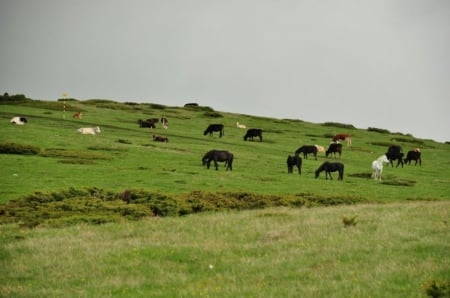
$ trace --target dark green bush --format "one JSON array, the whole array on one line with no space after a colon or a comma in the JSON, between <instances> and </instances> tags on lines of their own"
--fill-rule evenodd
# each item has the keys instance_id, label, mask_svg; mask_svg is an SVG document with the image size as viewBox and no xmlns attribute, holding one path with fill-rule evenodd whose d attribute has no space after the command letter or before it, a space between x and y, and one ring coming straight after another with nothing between
<instances>
[{"instance_id":1,"label":"dark green bush","mask_svg":"<svg viewBox=\"0 0 450 298\"><path fill-rule=\"evenodd\" d=\"M211 118L218 118L223 117L223 115L217 112L211 111L212 112L208 111L204 113L204 116Z\"/></svg>"},{"instance_id":2,"label":"dark green bush","mask_svg":"<svg viewBox=\"0 0 450 298\"><path fill-rule=\"evenodd\" d=\"M0 154L18 154L31 155L35 155L40 153L40 148L35 146L19 144L15 143L0 143Z\"/></svg>"},{"instance_id":3,"label":"dark green bush","mask_svg":"<svg viewBox=\"0 0 450 298\"><path fill-rule=\"evenodd\" d=\"M394 142L413 143L411 144L420 145L424 145L424 141L418 139L404 138L392 138L391 140Z\"/></svg>"},{"instance_id":4,"label":"dark green bush","mask_svg":"<svg viewBox=\"0 0 450 298\"><path fill-rule=\"evenodd\" d=\"M32 101L24 95L20 94L12 95L10 95L7 93L2 94L4 95L0 95L0 103L10 104L13 103L22 103L26 101Z\"/></svg>"},{"instance_id":5,"label":"dark green bush","mask_svg":"<svg viewBox=\"0 0 450 298\"><path fill-rule=\"evenodd\" d=\"M385 134L389 134L390 132L390 131L386 129L382 129L378 128L369 127L368 126L367 131L369 131Z\"/></svg>"},{"instance_id":6,"label":"dark green bush","mask_svg":"<svg viewBox=\"0 0 450 298\"><path fill-rule=\"evenodd\" d=\"M153 109L162 110L166 109L166 106L160 104L156 104L152 103L153 104L149 104L150 108Z\"/></svg>"},{"instance_id":7,"label":"dark green bush","mask_svg":"<svg viewBox=\"0 0 450 298\"><path fill-rule=\"evenodd\" d=\"M321 125L325 126L329 126L341 128L350 129L355 129L355 127L354 126L350 124L346 124L335 122L326 122Z\"/></svg>"},{"instance_id":8,"label":"dark green bush","mask_svg":"<svg viewBox=\"0 0 450 298\"><path fill-rule=\"evenodd\" d=\"M324 206L344 204L352 204L365 201L361 198L346 196L324 197L306 193L282 196L258 194L243 192L219 192L213 193L196 191L177 197L173 197L141 190L126 190L120 193L99 189L95 187L81 190L72 188L63 191L51 193L36 192L20 199L10 201L0 206L0 224L11 223L18 223L24 227L34 227L39 225L60 226L81 223L89 223L98 224L106 222L116 222L122 219L137 220L144 217L161 216L180 216L200 212L238 210L248 210L282 206L289 207L305 207Z\"/></svg>"}]
</instances>

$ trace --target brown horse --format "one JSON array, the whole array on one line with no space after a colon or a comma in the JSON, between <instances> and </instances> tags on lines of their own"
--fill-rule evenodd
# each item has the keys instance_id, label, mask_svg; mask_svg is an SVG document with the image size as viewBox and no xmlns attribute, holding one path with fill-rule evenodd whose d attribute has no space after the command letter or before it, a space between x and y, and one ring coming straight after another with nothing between
<instances>
[{"instance_id":1,"label":"brown horse","mask_svg":"<svg viewBox=\"0 0 450 298\"><path fill-rule=\"evenodd\" d=\"M74 113L72 117L78 119L82 119L82 112L78 112Z\"/></svg>"},{"instance_id":2,"label":"brown horse","mask_svg":"<svg viewBox=\"0 0 450 298\"><path fill-rule=\"evenodd\" d=\"M348 148L350 145L351 147L351 138L350 134L344 133L340 133L342 134L336 134L331 140L331 142L335 142L333 143L340 141L344 141L344 139L347 143Z\"/></svg>"}]
</instances>

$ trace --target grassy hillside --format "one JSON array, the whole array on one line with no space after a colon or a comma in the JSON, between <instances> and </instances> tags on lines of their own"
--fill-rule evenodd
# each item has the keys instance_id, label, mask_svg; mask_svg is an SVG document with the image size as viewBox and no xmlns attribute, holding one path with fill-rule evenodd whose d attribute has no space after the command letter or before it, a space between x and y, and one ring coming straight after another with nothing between
<instances>
[{"instance_id":1,"label":"grassy hillside","mask_svg":"<svg viewBox=\"0 0 450 298\"><path fill-rule=\"evenodd\" d=\"M41 153L34 155L0 154L0 162L2 166L0 200L4 202L37 191L58 191L72 187L94 187L117 191L128 189L142 189L169 194L189 193L194 190L211 191L231 191L267 194L283 194L312 193L323 196L339 195L363 197L369 200L439 199L449 198L450 162L449 145L421 139L406 135L356 129L331 123L327 125L304 122L300 120L276 119L220 112L204 107L193 108L171 107L148 104L125 104L107 101L68 101L64 120L62 110L64 102L31 101L0 105L0 118L3 123L0 144L13 143L37 147ZM303 161L303 175L287 175L286 157L302 145L311 144L328 145L330 136L340 132L349 132L353 137L353 146L349 148L344 147L342 161L345 165L344 182L325 181L323 173L319 179L314 179L314 171L326 158L321 153L317 161L311 158ZM385 167L381 184L370 179L372 161L385 152L389 144L400 144L405 152L415 147L422 148L423 165L400 168ZM211 149L225 149L235 153L234 172L225 172L223 164L219 171L207 170L201 165L202 154ZM169 129L165 130L158 124L156 129L139 128L136 120L162 116L169 118ZM242 140L246 130L236 128L237 121L250 127L263 128L263 142ZM222 123L226 126L224 137L202 135L204 130L209 123ZM76 128L99 125L103 133L94 136L77 134ZM26 116L29 121L27 125L17 126L9 124L9 119L17 115ZM169 144L152 142L151 134L160 134L169 138ZM84 117L80 120L71 118L73 111L83 111Z\"/></svg>"},{"instance_id":2,"label":"grassy hillside","mask_svg":"<svg viewBox=\"0 0 450 298\"><path fill-rule=\"evenodd\" d=\"M207 107L188 108L94 100L67 102L65 115L62 102L34 101L19 97L19 101L0 101L0 119L3 124L0 142L0 288L0 297L108 296L131 297L424 297L447 297L450 291L449 237L450 159L449 145L373 128L369 130L355 129L349 124L330 123L318 124L289 119L276 119L220 112ZM341 161L345 164L344 180L325 180L324 173L316 180L313 173L326 158L321 153L317 159L303 160L303 174L287 174L286 157L303 144L328 145L331 135L348 131L353 137L353 147L344 149ZM382 183L370 179L372 160L385 153L389 144L400 144L405 152L416 147L422 148L423 166L384 167ZM225 149L235 153L233 171L207 169L201 165L202 154L211 149ZM162 116L169 118L169 130L158 125L155 129L139 128L136 120ZM242 140L246 130L236 128L237 121L249 127L264 129L263 142ZM225 137L204 136L203 132L209 123L225 123ZM80 135L76 128L99 125L102 131L99 135ZM23 126L11 125L8 120L14 116L26 116L29 122ZM152 142L152 133L169 137L169 143ZM356 225L346 226L342 223L344 217L357 217ZM82 120L70 117L76 110L84 113ZM245 209L258 210L236 212Z\"/></svg>"}]
</instances>

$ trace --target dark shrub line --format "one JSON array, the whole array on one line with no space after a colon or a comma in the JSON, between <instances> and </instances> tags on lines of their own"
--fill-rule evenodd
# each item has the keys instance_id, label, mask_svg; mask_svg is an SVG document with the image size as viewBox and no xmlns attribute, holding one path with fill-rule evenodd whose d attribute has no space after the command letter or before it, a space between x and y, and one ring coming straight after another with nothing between
<instances>
[{"instance_id":1,"label":"dark shrub line","mask_svg":"<svg viewBox=\"0 0 450 298\"><path fill-rule=\"evenodd\" d=\"M283 206L296 208L303 207L326 206L367 202L364 198L345 196L326 197L307 193L301 193L293 195L268 195L243 192L219 192L215 193L196 191L176 197L140 190L126 190L122 192L107 191L93 187L81 190L72 188L58 192L49 193L37 192L19 199L9 201L5 204L0 205L0 224L16 223L24 227L35 227L39 225L53 226L57 227L80 223L100 224L107 222L117 222L122 219L137 220L147 217L164 216L180 216L202 212L211 212L235 210L249 210Z\"/></svg>"}]
</instances>

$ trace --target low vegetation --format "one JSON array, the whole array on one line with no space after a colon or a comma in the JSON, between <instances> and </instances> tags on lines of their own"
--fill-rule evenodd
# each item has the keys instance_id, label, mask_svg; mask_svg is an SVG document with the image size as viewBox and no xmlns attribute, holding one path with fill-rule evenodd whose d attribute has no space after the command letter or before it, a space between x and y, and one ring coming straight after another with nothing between
<instances>
[{"instance_id":1,"label":"low vegetation","mask_svg":"<svg viewBox=\"0 0 450 298\"><path fill-rule=\"evenodd\" d=\"M15 225L0 225L0 297L107 296L134 297L358 297L447 297L450 266L448 251L448 211L450 207L449 201L378 204L361 204L311 208L267 208L248 211L206 212L180 217L147 217L138 221L131 220L115 223L70 225L59 229L42 226L31 230L19 228ZM342 217L352 218L357 215L357 225L344 226Z\"/></svg>"}]
</instances>

